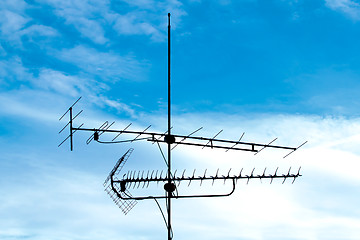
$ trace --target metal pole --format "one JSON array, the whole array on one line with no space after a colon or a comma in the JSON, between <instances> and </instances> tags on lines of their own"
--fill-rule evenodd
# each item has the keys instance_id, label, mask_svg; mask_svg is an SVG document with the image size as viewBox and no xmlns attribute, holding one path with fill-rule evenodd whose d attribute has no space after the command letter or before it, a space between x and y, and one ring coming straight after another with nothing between
<instances>
[{"instance_id":1,"label":"metal pole","mask_svg":"<svg viewBox=\"0 0 360 240\"><path fill-rule=\"evenodd\" d=\"M171 136L171 93L170 74L170 13L168 13L168 135ZM168 222L168 227L167 225L168 231L168 240L171 240L171 202L172 192L168 191L167 194L167 202ZM168 141L168 184L170 187L171 181L171 143L172 142Z\"/></svg>"},{"instance_id":2,"label":"metal pole","mask_svg":"<svg viewBox=\"0 0 360 240\"><path fill-rule=\"evenodd\" d=\"M73 126L72 119L73 121L72 112L72 107L69 108L70 116L70 150L73 151Z\"/></svg>"}]
</instances>

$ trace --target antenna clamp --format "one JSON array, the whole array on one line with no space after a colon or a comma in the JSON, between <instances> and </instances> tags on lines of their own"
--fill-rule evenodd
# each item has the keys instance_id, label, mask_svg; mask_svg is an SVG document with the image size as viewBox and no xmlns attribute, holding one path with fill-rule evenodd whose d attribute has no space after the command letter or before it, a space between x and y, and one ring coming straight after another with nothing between
<instances>
[{"instance_id":1,"label":"antenna clamp","mask_svg":"<svg viewBox=\"0 0 360 240\"><path fill-rule=\"evenodd\" d=\"M177 186L173 183L167 183L164 185L164 189L169 193L171 193L175 191L176 187Z\"/></svg>"},{"instance_id":2,"label":"antenna clamp","mask_svg":"<svg viewBox=\"0 0 360 240\"><path fill-rule=\"evenodd\" d=\"M174 135L171 135L167 134L166 136L165 134L164 140L166 143L171 144L175 143L176 141Z\"/></svg>"}]
</instances>

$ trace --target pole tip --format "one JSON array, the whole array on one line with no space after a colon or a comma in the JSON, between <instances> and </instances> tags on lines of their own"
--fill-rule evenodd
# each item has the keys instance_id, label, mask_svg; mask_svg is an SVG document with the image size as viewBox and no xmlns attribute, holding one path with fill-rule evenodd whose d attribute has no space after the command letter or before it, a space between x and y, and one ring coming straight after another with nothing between
<instances>
[{"instance_id":1,"label":"pole tip","mask_svg":"<svg viewBox=\"0 0 360 240\"><path fill-rule=\"evenodd\" d=\"M170 17L170 15L172 14L168 13L168 17Z\"/></svg>"}]
</instances>

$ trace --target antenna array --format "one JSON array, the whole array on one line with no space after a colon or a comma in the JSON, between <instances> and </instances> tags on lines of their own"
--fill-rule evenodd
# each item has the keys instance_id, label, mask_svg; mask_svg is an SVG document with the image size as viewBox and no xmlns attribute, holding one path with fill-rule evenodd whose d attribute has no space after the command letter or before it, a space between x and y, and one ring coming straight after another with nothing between
<instances>
[{"instance_id":1,"label":"antenna array","mask_svg":"<svg viewBox=\"0 0 360 240\"><path fill-rule=\"evenodd\" d=\"M238 180L246 180L248 184L251 179L269 179L271 184L274 179L282 179L282 184L288 179L292 179L292 184L300 175L300 167L296 173L291 172L291 166L287 173L278 174L278 168L272 173L266 173L266 167L261 174L254 174L255 168L249 174L243 174L243 169L237 174L231 174L231 169L224 175L219 175L219 168L214 175L207 174L206 171L200 175L195 175L195 169L191 175L186 175L184 170L181 175L176 175L177 170L173 173L171 167L171 151L179 145L183 145L214 149L222 149L227 152L231 150L238 151L244 151L257 154L267 148L280 149L288 151L284 159L308 142L301 143L298 147L292 147L277 145L273 145L277 138L267 143L258 143L242 141L245 133L240 136L239 140L229 140L216 138L224 131L222 129L212 137L195 136L203 127L196 130L187 135L182 135L172 134L171 117L171 98L170 75L170 14L168 14L168 117L167 129L164 133L152 132L148 131L152 125L147 126L143 131L130 130L132 123L121 129L113 129L114 122L110 123L106 121L97 128L84 128L83 123L75 126L74 121L84 110L80 110L73 118L73 108L79 101L81 97L76 100L58 120L62 120L69 113L69 120L59 133L63 133L66 128L69 127L69 133L62 142L58 145L59 147L69 139L70 145L70 150L73 151L73 136L78 131L89 132L91 136L86 140L86 144L90 144L92 141L104 144L111 144L140 141L147 141L158 145L167 167L167 172L151 171L129 171L121 175L120 173L134 149L129 149L117 162L104 183L105 190L125 215L136 205L138 200L154 199L159 206L168 230L168 240L172 240L171 209L171 200L175 198L220 197L231 195L235 190ZM189 187L191 183L197 182L201 186L204 181L210 182L221 181L225 183L228 181L232 183L232 188L230 192L213 194L206 194L182 195L178 190L180 183L185 182ZM129 190L136 188L147 188L151 183L164 183L165 194L156 196L132 196ZM167 221L157 200L157 199L166 199ZM115 135L111 141L100 140L100 136L104 134L108 135L111 134ZM167 144L167 159L165 156L159 144ZM119 135L128 136L128 138L118 141Z\"/></svg>"}]
</instances>

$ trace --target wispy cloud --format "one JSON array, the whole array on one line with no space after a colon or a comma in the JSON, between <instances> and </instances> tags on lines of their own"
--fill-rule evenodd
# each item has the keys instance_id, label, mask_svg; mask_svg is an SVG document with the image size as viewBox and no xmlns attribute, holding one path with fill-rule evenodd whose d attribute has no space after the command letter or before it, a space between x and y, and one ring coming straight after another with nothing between
<instances>
[{"instance_id":1,"label":"wispy cloud","mask_svg":"<svg viewBox=\"0 0 360 240\"><path fill-rule=\"evenodd\" d=\"M23 16L20 14L19 14L5 9L0 11L0 18L1 36L3 39L5 38L15 43L19 44L20 42L20 38L22 35L21 31L23 30L25 26L30 20L30 19L25 16Z\"/></svg>"},{"instance_id":2,"label":"wispy cloud","mask_svg":"<svg viewBox=\"0 0 360 240\"><path fill-rule=\"evenodd\" d=\"M80 68L82 72L86 74L90 74L104 80L109 80L114 81L123 79L135 81L142 80L143 76L144 75L140 74L146 64L138 62L134 57L130 55L126 56L120 56L117 54L110 52L101 52L95 49L80 45L70 49L64 49L59 52L55 51L54 54L55 56L64 61L71 63Z\"/></svg>"},{"instance_id":3,"label":"wispy cloud","mask_svg":"<svg viewBox=\"0 0 360 240\"><path fill-rule=\"evenodd\" d=\"M16 88L21 86L20 82L26 83L31 81L33 77L32 76L31 72L25 67L23 65L21 58L17 56L12 57L7 59L3 59L0 63L0 75L1 79L0 81L1 85L0 86L2 86L6 88ZM15 84L17 82L20 84Z\"/></svg>"},{"instance_id":4,"label":"wispy cloud","mask_svg":"<svg viewBox=\"0 0 360 240\"><path fill-rule=\"evenodd\" d=\"M112 7L109 1L99 1L89 0L77 2L71 1L47 0L36 0L38 2L47 4L53 8L55 15L65 20L66 25L75 27L84 37L90 39L95 43L100 44L104 44L110 42L106 35L107 31L109 31L113 28L120 35L149 35L153 41L164 41L165 34L159 29L163 26L157 13L161 8L165 15L167 11L172 11L175 15L174 23L179 22L180 18L186 13L181 7L182 5L178 0L155 1L148 0L130 1L122 1L125 3L122 7L129 8L126 14L118 13L118 9ZM124 12L125 8L120 11Z\"/></svg>"},{"instance_id":5,"label":"wispy cloud","mask_svg":"<svg viewBox=\"0 0 360 240\"><path fill-rule=\"evenodd\" d=\"M318 69L310 73L303 73L300 75L287 79L286 82L290 84L296 92L294 92L294 96L298 96L301 100L302 104L307 106L308 109L312 108L315 109L324 109L327 113L348 114L355 111L354 109L358 108L359 104L357 99L359 82L360 75L357 71L351 70L343 66L333 66L326 68ZM338 84L341 78L341 85Z\"/></svg>"},{"instance_id":6,"label":"wispy cloud","mask_svg":"<svg viewBox=\"0 0 360 240\"><path fill-rule=\"evenodd\" d=\"M22 35L26 35L27 37L32 38L39 36L50 37L58 36L59 33L54 28L47 26L34 24L25 29L21 32Z\"/></svg>"},{"instance_id":7,"label":"wispy cloud","mask_svg":"<svg viewBox=\"0 0 360 240\"><path fill-rule=\"evenodd\" d=\"M108 7L109 1L95 1L91 0L81 1L69 1L47 0L38 0L37 3L47 4L52 7L53 10L56 15L65 20L65 22L68 26L72 26L76 28L85 38L89 38L94 42L100 44L104 44L109 40L105 37L103 16Z\"/></svg>"},{"instance_id":8,"label":"wispy cloud","mask_svg":"<svg viewBox=\"0 0 360 240\"><path fill-rule=\"evenodd\" d=\"M140 115L140 113L136 113L134 109L128 105L124 103L117 101L106 98L108 97L102 96L100 96L96 98L94 102L97 106L101 106L103 107L104 105L117 110L117 112L121 113L125 113L129 115L130 117L135 118L139 115Z\"/></svg>"},{"instance_id":9,"label":"wispy cloud","mask_svg":"<svg viewBox=\"0 0 360 240\"><path fill-rule=\"evenodd\" d=\"M24 1L17 1L5 1L1 3L0 12L0 34L1 38L12 45L16 45L18 47L22 47L22 37L26 36L30 40L37 37L53 37L58 35L58 32L53 28L49 26L42 25L32 21L32 17L28 16L25 10L31 7ZM39 39L34 40L38 41Z\"/></svg>"},{"instance_id":10,"label":"wispy cloud","mask_svg":"<svg viewBox=\"0 0 360 240\"><path fill-rule=\"evenodd\" d=\"M355 20L360 20L360 3L357 2L352 0L326 0L326 5L330 8L332 9L343 13L351 18Z\"/></svg>"},{"instance_id":11,"label":"wispy cloud","mask_svg":"<svg viewBox=\"0 0 360 240\"><path fill-rule=\"evenodd\" d=\"M162 41L165 37L162 32L161 32L153 25L148 22L146 22L142 19L140 18L138 13L132 12L133 13L128 13L124 15L120 15L118 14L114 16L115 20L114 28L119 34L128 35L149 35L155 41Z\"/></svg>"},{"instance_id":12,"label":"wispy cloud","mask_svg":"<svg viewBox=\"0 0 360 240\"><path fill-rule=\"evenodd\" d=\"M85 92L86 92L88 83L86 79L80 79L76 77L72 76L65 75L65 74L60 72L48 69L44 69L40 72L38 80L34 81L34 85L41 89L48 91L54 91L75 98Z\"/></svg>"},{"instance_id":13,"label":"wispy cloud","mask_svg":"<svg viewBox=\"0 0 360 240\"><path fill-rule=\"evenodd\" d=\"M19 57L15 57L0 62L0 78L1 76L0 86L3 90L0 103L1 107L0 114L20 116L24 118L36 119L42 121L52 121L58 117L58 113L69 107L60 103L71 102L81 96L88 99L89 103L102 107L108 107L116 109L119 112L124 113L132 117L136 117L133 108L119 101L112 100L105 96L109 86L101 81L105 78L98 80L88 78L92 73L80 73L76 75L66 74L68 73L46 68L38 69L36 75L30 68L25 67ZM97 55L98 59L91 58L91 56L86 56L89 61L84 63L84 67L91 67L98 66L95 60L100 60L102 56ZM119 68L115 71L121 71L125 64L119 57L113 56L114 62L110 61L110 65L114 64ZM75 55L79 58L84 56ZM74 62L78 59L74 57ZM106 72L111 71L107 68ZM109 56L108 60L112 60ZM103 63L107 63L102 59ZM124 65L117 65L122 63Z\"/></svg>"},{"instance_id":14,"label":"wispy cloud","mask_svg":"<svg viewBox=\"0 0 360 240\"><path fill-rule=\"evenodd\" d=\"M1 9L7 9L18 12L22 12L27 8L28 4L23 0L4 0L0 2L0 5Z\"/></svg>"},{"instance_id":15,"label":"wispy cloud","mask_svg":"<svg viewBox=\"0 0 360 240\"><path fill-rule=\"evenodd\" d=\"M166 1L139 0L135 1L124 1L130 6L136 9L126 14L119 14L117 13L111 16L115 20L114 29L120 34L131 35L135 34L136 35L149 35L153 41L165 41L166 34L161 29L165 29L166 23L167 22L165 18L167 12L171 12L173 15L172 24L176 29L176 25L179 24L181 19L186 13L182 8L182 3L176 0ZM161 9L165 14L158 16L160 15L156 13Z\"/></svg>"}]
</instances>

